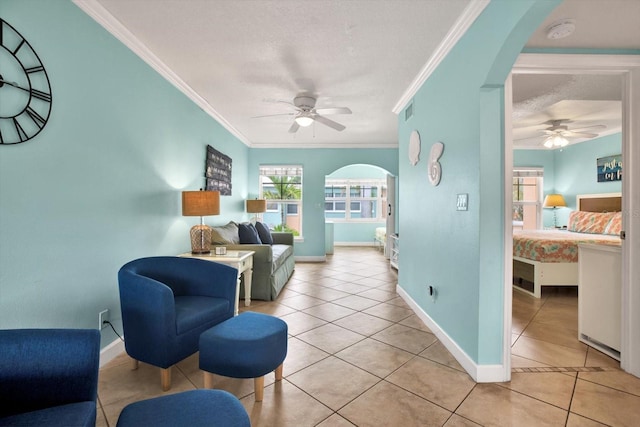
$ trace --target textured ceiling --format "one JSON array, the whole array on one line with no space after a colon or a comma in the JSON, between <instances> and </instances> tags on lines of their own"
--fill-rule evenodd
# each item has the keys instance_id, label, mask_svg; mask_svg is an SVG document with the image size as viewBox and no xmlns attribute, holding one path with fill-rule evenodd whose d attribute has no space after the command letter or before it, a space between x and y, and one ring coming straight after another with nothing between
<instances>
[{"instance_id":1,"label":"textured ceiling","mask_svg":"<svg viewBox=\"0 0 640 427\"><path fill-rule=\"evenodd\" d=\"M546 136L543 131L550 126L549 120L572 120L564 123L570 130L591 127L590 132L602 136L620 132L622 116L621 107L622 83L619 77L604 75L560 75L516 74L513 78L513 106L514 148L542 148ZM529 39L526 49L597 49L640 50L640 0L565 0L545 20ZM571 18L575 23L575 32L568 37L560 39L547 39L547 28L556 22ZM582 142L590 138L569 138L570 143ZM592 128L599 125L604 127Z\"/></svg>"},{"instance_id":2,"label":"textured ceiling","mask_svg":"<svg viewBox=\"0 0 640 427\"><path fill-rule=\"evenodd\" d=\"M446 38L473 4L471 0L89 0L73 0L82 7L82 3L94 4L100 22L114 33L114 27L123 26L132 38L172 75L174 83L192 94L203 108L214 112L221 122L245 143L257 147L397 147L397 116L392 112ZM640 49L640 0L564 0L532 36L526 48L557 48ZM532 127L531 120L556 114L562 101L620 100L619 81L589 80L583 76L527 76L514 78L514 127ZM254 117L295 111L285 102L302 93L317 96L317 107L349 107L354 114L327 116L347 127L342 133L317 123L294 134L288 133L292 116ZM576 31L572 36L558 40L546 39L546 28L558 19L575 19ZM562 103L564 118L575 119L583 112L578 103ZM590 120L599 120L592 104L587 107ZM528 133L526 146L536 146ZM565 111L569 107L577 108L576 112ZM610 119L611 109L603 113ZM611 122L606 129L613 129L615 124ZM104 20L118 25L105 25Z\"/></svg>"},{"instance_id":3,"label":"textured ceiling","mask_svg":"<svg viewBox=\"0 0 640 427\"><path fill-rule=\"evenodd\" d=\"M198 1L99 0L100 4L214 109L252 146L277 146L287 144L297 146L397 146L397 117L392 110L468 5L470 0L415 0L391 1L352 0L348 1L326 0L307 1L293 0L232 0ZM346 126L346 130L339 132L317 123L294 134L287 133L293 119L288 116L257 118L251 117L293 111L288 105L268 100L292 101L301 92L317 96L317 107L349 107L354 114L327 117Z\"/></svg>"}]
</instances>

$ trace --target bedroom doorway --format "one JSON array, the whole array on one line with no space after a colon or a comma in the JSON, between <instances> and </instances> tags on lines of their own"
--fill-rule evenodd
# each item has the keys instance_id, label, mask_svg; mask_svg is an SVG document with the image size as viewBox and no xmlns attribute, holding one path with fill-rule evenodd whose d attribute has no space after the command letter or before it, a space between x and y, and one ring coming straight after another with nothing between
<instances>
[{"instance_id":1,"label":"bedroom doorway","mask_svg":"<svg viewBox=\"0 0 640 427\"><path fill-rule=\"evenodd\" d=\"M633 215L634 212L640 212L640 197L632 182L640 182L640 171L632 165L640 163L640 143L637 138L640 133L640 123L631 119L630 114L631 108L637 109L640 103L640 94L637 88L640 81L640 59L621 56L587 55L561 55L523 54L518 59L505 85L505 218L510 218L512 206L511 172L514 164L514 156L512 130L513 120L512 76L525 74L548 75L565 75L576 74L616 76L621 80L622 94L622 154L624 158L624 173L622 181L624 227L627 237L623 242L622 257L623 272L622 279L622 335L621 368L640 377L640 328L635 325L640 325L640 301L638 277L640 277L640 266L632 264L630 260L640 258L640 250L631 230L640 229L640 215ZM510 284L512 280L513 256L511 250L505 250L504 339L504 368L511 372L512 313L514 301ZM505 248L511 248L513 231L511 221L505 221Z\"/></svg>"}]
</instances>

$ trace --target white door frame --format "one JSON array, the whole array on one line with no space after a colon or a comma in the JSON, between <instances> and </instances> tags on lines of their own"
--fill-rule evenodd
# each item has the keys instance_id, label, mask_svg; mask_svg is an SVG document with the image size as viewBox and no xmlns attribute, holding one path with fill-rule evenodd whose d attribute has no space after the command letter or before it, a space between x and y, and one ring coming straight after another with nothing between
<instances>
[{"instance_id":1,"label":"white door frame","mask_svg":"<svg viewBox=\"0 0 640 427\"><path fill-rule=\"evenodd\" d=\"M640 378L640 262L631 263L631 259L640 260L640 239L635 236L635 232L640 232L640 167L631 165L640 165L640 92L640 56L632 55L581 55L549 54L520 54L512 70L512 74L581 74L618 75L622 80L622 151L624 166L622 189L623 228L627 234L622 246L622 317L621 368ZM511 329L512 291L511 282L512 256L511 245L512 227L510 221L505 221L505 256L504 341L503 345L504 365L510 369L511 349ZM513 165L511 119L512 113L511 74L505 84L505 211L510 212L512 199L511 188L511 172Z\"/></svg>"},{"instance_id":2,"label":"white door frame","mask_svg":"<svg viewBox=\"0 0 640 427\"><path fill-rule=\"evenodd\" d=\"M396 232L395 228L396 218L396 177L388 173L386 178L387 192L387 208L385 250L385 258L389 260L392 249L392 241L391 236Z\"/></svg>"}]
</instances>

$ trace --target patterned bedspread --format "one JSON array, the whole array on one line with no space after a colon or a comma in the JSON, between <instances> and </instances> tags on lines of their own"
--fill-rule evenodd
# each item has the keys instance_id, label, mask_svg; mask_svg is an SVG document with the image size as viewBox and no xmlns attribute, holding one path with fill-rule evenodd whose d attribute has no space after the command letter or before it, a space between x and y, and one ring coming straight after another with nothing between
<instances>
[{"instance_id":1,"label":"patterned bedspread","mask_svg":"<svg viewBox=\"0 0 640 427\"><path fill-rule=\"evenodd\" d=\"M580 233L562 230L514 230L513 237L513 255L519 257L541 262L558 263L570 263L578 261L578 243L587 243L613 245L620 245L621 241L618 236L610 235Z\"/></svg>"}]
</instances>

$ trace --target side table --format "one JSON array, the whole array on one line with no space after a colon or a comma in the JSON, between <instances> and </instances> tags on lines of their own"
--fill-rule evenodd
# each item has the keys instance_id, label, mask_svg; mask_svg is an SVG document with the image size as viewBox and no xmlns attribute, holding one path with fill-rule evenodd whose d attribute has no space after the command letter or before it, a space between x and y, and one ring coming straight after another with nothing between
<instances>
[{"instance_id":1,"label":"side table","mask_svg":"<svg viewBox=\"0 0 640 427\"><path fill-rule=\"evenodd\" d=\"M235 307L234 313L237 315L239 310L239 296L241 275L244 273L245 283L245 306L250 306L251 301L250 299L251 295L252 273L254 251L229 251L224 255L217 255L213 252L209 254L193 254L189 252L178 255L181 257L197 258L209 261L222 263L228 265L237 269L238 273Z\"/></svg>"}]
</instances>

